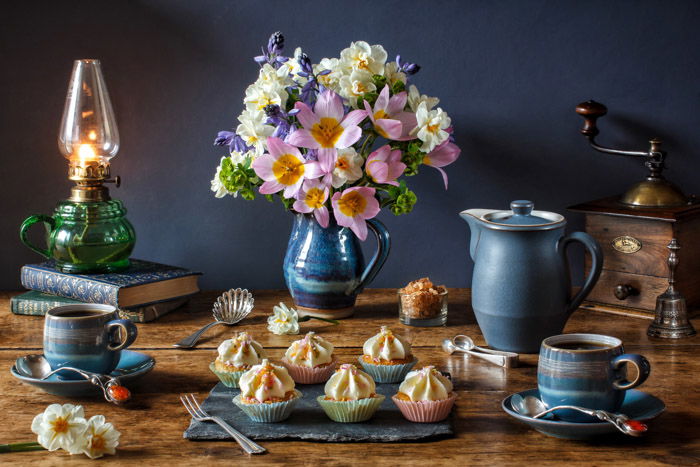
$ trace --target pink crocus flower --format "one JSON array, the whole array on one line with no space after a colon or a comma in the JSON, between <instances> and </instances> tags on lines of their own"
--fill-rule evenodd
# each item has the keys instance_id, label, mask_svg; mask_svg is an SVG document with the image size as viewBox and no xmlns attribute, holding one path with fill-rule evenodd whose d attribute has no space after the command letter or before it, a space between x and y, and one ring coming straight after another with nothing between
<instances>
[{"instance_id":1,"label":"pink crocus flower","mask_svg":"<svg viewBox=\"0 0 700 467\"><path fill-rule=\"evenodd\" d=\"M375 189L370 187L353 187L347 189L342 192L336 192L332 198L332 203L334 215L338 225L350 228L357 236L361 240L365 240L367 236L367 229L366 220L374 217L379 213L380 209L379 203L375 197Z\"/></svg>"},{"instance_id":2,"label":"pink crocus flower","mask_svg":"<svg viewBox=\"0 0 700 467\"><path fill-rule=\"evenodd\" d=\"M325 204L329 196L329 186L318 180L306 180L303 184L301 189L297 195L297 200L293 205L293 209L301 213L313 213L318 223L325 229L329 223L329 212Z\"/></svg>"},{"instance_id":3,"label":"pink crocus flower","mask_svg":"<svg viewBox=\"0 0 700 467\"><path fill-rule=\"evenodd\" d=\"M447 139L424 157L422 163L435 168L440 172L443 178L445 189L448 189L448 178L446 172L441 168L452 163L459 157L461 151L459 147Z\"/></svg>"},{"instance_id":4,"label":"pink crocus flower","mask_svg":"<svg viewBox=\"0 0 700 467\"><path fill-rule=\"evenodd\" d=\"M347 148L359 140L362 134L362 130L358 125L368 114L363 110L355 110L345 114L341 98L333 91L327 89L320 93L313 111L307 104L298 101L295 106L299 111L296 115L303 128L297 130L287 138L287 142L296 146L318 150L318 160L322 171L327 174L333 171L337 154L337 149Z\"/></svg>"},{"instance_id":5,"label":"pink crocus flower","mask_svg":"<svg viewBox=\"0 0 700 467\"><path fill-rule=\"evenodd\" d=\"M407 94L405 91L389 97L389 87L387 84L380 93L372 109L367 101L364 101L364 107L373 124L376 131L383 137L387 139L403 141L416 138L409 134L417 125L415 113L403 111L407 101Z\"/></svg>"},{"instance_id":6,"label":"pink crocus flower","mask_svg":"<svg viewBox=\"0 0 700 467\"><path fill-rule=\"evenodd\" d=\"M375 183L384 184L399 185L396 179L403 173L406 168L405 164L401 162L401 151L397 149L392 151L390 145L385 145L369 154L366 162L365 169L367 173Z\"/></svg>"},{"instance_id":7,"label":"pink crocus flower","mask_svg":"<svg viewBox=\"0 0 700 467\"><path fill-rule=\"evenodd\" d=\"M267 137L268 152L255 159L252 163L252 167L257 175L265 181L260 187L259 192L263 194L272 194L284 190L285 198L292 198L299 190L305 179L318 178L321 174L317 161L306 161L297 147L290 145L275 137Z\"/></svg>"}]
</instances>

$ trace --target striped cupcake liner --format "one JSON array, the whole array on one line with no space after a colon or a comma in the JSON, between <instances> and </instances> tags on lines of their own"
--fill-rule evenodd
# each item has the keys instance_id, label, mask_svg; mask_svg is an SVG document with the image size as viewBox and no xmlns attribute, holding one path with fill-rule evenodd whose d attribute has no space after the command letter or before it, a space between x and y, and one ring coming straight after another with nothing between
<instances>
[{"instance_id":1,"label":"striped cupcake liner","mask_svg":"<svg viewBox=\"0 0 700 467\"><path fill-rule=\"evenodd\" d=\"M316 384L325 382L332 376L336 369L337 365L337 360L335 356L330 364L320 367L311 368L298 365L289 362L285 359L282 359L282 364L288 371L290 375L297 384Z\"/></svg>"},{"instance_id":2,"label":"striped cupcake liner","mask_svg":"<svg viewBox=\"0 0 700 467\"><path fill-rule=\"evenodd\" d=\"M268 403L259 403L247 404L242 402L240 398L240 394L233 398L233 403L239 407L250 419L256 422L269 423L273 423L283 421L289 417L302 396L301 391L295 390L295 397L287 401Z\"/></svg>"},{"instance_id":3,"label":"striped cupcake liner","mask_svg":"<svg viewBox=\"0 0 700 467\"><path fill-rule=\"evenodd\" d=\"M441 421L448 417L457 397L457 393L453 393L450 397L444 400L432 401L408 401L402 400L392 395L392 400L402 413L405 418L412 422L425 423L431 423Z\"/></svg>"},{"instance_id":4,"label":"striped cupcake liner","mask_svg":"<svg viewBox=\"0 0 700 467\"><path fill-rule=\"evenodd\" d=\"M351 401L342 401L326 400L324 395L318 396L317 400L324 411L331 420L342 423L351 423L362 422L370 419L385 399L385 395L376 394L372 397Z\"/></svg>"},{"instance_id":5,"label":"striped cupcake liner","mask_svg":"<svg viewBox=\"0 0 700 467\"><path fill-rule=\"evenodd\" d=\"M217 369L214 362L210 362L209 368L219 379L224 385L230 388L237 388L239 387L238 383L240 378L246 370L238 371L221 371Z\"/></svg>"},{"instance_id":6,"label":"striped cupcake liner","mask_svg":"<svg viewBox=\"0 0 700 467\"><path fill-rule=\"evenodd\" d=\"M363 369L378 383L397 383L403 381L404 378L416 364L418 360L416 358L411 362L402 364L388 365L377 365L368 363L360 356L358 360Z\"/></svg>"}]
</instances>

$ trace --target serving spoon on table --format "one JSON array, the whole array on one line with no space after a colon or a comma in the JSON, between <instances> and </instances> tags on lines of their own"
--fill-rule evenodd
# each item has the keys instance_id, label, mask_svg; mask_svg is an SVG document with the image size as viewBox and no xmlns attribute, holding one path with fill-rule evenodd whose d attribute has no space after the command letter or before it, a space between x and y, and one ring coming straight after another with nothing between
<instances>
[{"instance_id":1,"label":"serving spoon on table","mask_svg":"<svg viewBox=\"0 0 700 467\"><path fill-rule=\"evenodd\" d=\"M601 420L612 424L621 432L628 435L638 437L643 435L648 429L647 425L640 421L631 419L623 414L616 414L603 410L595 410L577 406L563 405L548 408L541 399L534 396L527 396L523 397L519 394L514 394L511 398L511 406L519 414L535 419L539 419L550 413L563 409L572 409L597 418Z\"/></svg>"},{"instance_id":2,"label":"serving spoon on table","mask_svg":"<svg viewBox=\"0 0 700 467\"><path fill-rule=\"evenodd\" d=\"M457 335L451 340L446 338L442 344L442 349L449 354L456 352L466 353L488 361L492 363L506 368L517 367L519 362L519 357L517 353L503 351L499 351L476 346L472 339L468 336L464 335Z\"/></svg>"},{"instance_id":3,"label":"serving spoon on table","mask_svg":"<svg viewBox=\"0 0 700 467\"><path fill-rule=\"evenodd\" d=\"M67 371L75 372L102 390L104 396L107 401L117 404L121 404L127 402L131 397L130 391L125 387L120 384L118 377L90 372L76 368L64 366L53 370L48 361L43 355L28 355L18 358L15 362L15 367L19 374L39 380L45 380L58 372Z\"/></svg>"}]
</instances>

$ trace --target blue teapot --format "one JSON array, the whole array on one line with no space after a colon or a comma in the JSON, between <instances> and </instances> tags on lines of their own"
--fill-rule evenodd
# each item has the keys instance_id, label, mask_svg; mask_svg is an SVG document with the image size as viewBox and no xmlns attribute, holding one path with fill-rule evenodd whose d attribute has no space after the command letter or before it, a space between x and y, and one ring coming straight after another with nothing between
<instances>
[{"instance_id":1,"label":"blue teapot","mask_svg":"<svg viewBox=\"0 0 700 467\"><path fill-rule=\"evenodd\" d=\"M575 311L594 286L600 275L603 259L602 250L595 240L586 233L576 232L565 236L566 219L557 213L533 210L534 204L530 201L519 200L511 202L511 210L472 209L461 212L460 216L468 222L471 230L470 255L475 264L472 282L472 307L481 330L489 346L496 349L524 353L537 353L542 339L561 333L571 313ZM592 266L583 286L577 294L572 296L570 273L565 248L573 242L581 242L591 255Z\"/></svg>"}]
</instances>

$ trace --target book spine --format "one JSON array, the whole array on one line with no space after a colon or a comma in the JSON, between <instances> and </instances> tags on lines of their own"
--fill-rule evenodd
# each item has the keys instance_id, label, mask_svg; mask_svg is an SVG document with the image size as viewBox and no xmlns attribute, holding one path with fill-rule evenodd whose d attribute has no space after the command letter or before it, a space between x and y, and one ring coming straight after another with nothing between
<instances>
[{"instance_id":1,"label":"book spine","mask_svg":"<svg viewBox=\"0 0 700 467\"><path fill-rule=\"evenodd\" d=\"M12 300L11 302L11 310L13 314L23 315L44 316L48 310L58 305L47 302L28 300Z\"/></svg>"},{"instance_id":2,"label":"book spine","mask_svg":"<svg viewBox=\"0 0 700 467\"><path fill-rule=\"evenodd\" d=\"M89 303L95 303L111 305L118 307L118 286L90 280L83 277L24 266L21 270L21 284L28 289Z\"/></svg>"}]
</instances>

